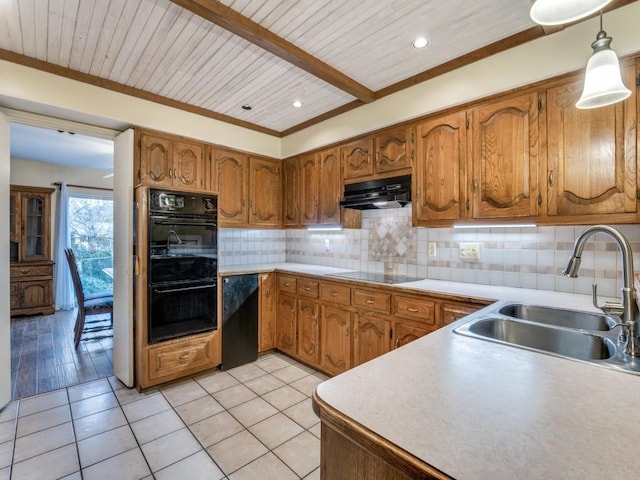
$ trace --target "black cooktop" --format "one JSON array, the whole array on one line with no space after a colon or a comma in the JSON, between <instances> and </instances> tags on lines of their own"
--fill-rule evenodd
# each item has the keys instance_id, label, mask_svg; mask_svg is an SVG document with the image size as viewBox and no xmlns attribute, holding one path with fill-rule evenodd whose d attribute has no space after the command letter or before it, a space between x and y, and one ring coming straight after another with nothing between
<instances>
[{"instance_id":1,"label":"black cooktop","mask_svg":"<svg viewBox=\"0 0 640 480\"><path fill-rule=\"evenodd\" d=\"M402 283L420 280L423 278L404 275L376 273L372 272L358 271L351 271L349 272L331 274L326 274L329 276L373 282L379 283L392 284Z\"/></svg>"}]
</instances>

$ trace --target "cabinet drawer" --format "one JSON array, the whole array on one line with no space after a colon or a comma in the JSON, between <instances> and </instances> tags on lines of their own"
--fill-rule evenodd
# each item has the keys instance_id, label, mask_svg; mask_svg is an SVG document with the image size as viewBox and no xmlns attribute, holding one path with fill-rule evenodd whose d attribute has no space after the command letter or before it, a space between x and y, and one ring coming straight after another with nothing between
<instances>
[{"instance_id":1,"label":"cabinet drawer","mask_svg":"<svg viewBox=\"0 0 640 480\"><path fill-rule=\"evenodd\" d=\"M326 284L320 284L320 298L325 301L339 304L347 306L351 305L351 289L348 287L340 285Z\"/></svg>"},{"instance_id":2,"label":"cabinet drawer","mask_svg":"<svg viewBox=\"0 0 640 480\"><path fill-rule=\"evenodd\" d=\"M443 325L449 324L457 320L478 310L483 307L483 305L467 304L451 304L443 303L440 308L441 314L441 320Z\"/></svg>"},{"instance_id":3,"label":"cabinet drawer","mask_svg":"<svg viewBox=\"0 0 640 480\"><path fill-rule=\"evenodd\" d=\"M367 290L353 289L352 292L352 305L366 310L390 314L391 295L387 293L368 291Z\"/></svg>"},{"instance_id":4,"label":"cabinet drawer","mask_svg":"<svg viewBox=\"0 0 640 480\"><path fill-rule=\"evenodd\" d=\"M149 379L153 380L171 376L179 373L187 375L192 370L202 369L212 362L213 354L210 336L193 339L182 342L169 344L156 347L151 347L148 352L149 366Z\"/></svg>"},{"instance_id":5,"label":"cabinet drawer","mask_svg":"<svg viewBox=\"0 0 640 480\"><path fill-rule=\"evenodd\" d=\"M296 277L291 276L287 275L278 275L278 289L285 292L296 293L297 289L296 284L297 286Z\"/></svg>"},{"instance_id":6,"label":"cabinet drawer","mask_svg":"<svg viewBox=\"0 0 640 480\"><path fill-rule=\"evenodd\" d=\"M396 295L394 303L394 314L397 316L409 319L417 320L429 324L435 324L435 302L423 299L421 299Z\"/></svg>"},{"instance_id":7,"label":"cabinet drawer","mask_svg":"<svg viewBox=\"0 0 640 480\"><path fill-rule=\"evenodd\" d=\"M297 291L298 295L307 297L312 298L318 298L319 288L319 282L313 280L305 279L298 279L297 284Z\"/></svg>"},{"instance_id":8,"label":"cabinet drawer","mask_svg":"<svg viewBox=\"0 0 640 480\"><path fill-rule=\"evenodd\" d=\"M53 265L23 265L10 266L10 275L12 280L17 280L23 278L38 276L45 276L52 277L53 273Z\"/></svg>"}]
</instances>

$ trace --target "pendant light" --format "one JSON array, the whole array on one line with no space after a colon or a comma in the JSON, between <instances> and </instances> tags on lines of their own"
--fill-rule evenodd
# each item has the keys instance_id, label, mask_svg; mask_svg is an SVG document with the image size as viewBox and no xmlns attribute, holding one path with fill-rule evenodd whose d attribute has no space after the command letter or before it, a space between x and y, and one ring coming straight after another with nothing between
<instances>
[{"instance_id":1,"label":"pendant light","mask_svg":"<svg viewBox=\"0 0 640 480\"><path fill-rule=\"evenodd\" d=\"M533 21L541 25L559 25L569 23L580 19L590 15L600 10L606 5L612 1L610 0L536 0L530 10L530 16Z\"/></svg>"},{"instance_id":2,"label":"pendant light","mask_svg":"<svg viewBox=\"0 0 640 480\"><path fill-rule=\"evenodd\" d=\"M595 40L591 45L593 53L588 62L586 69L583 93L576 104L578 109L585 109L601 107L621 101L630 96L631 92L622 81L618 57L610 47L612 38L608 37L602 26L602 11L600 17L600 29Z\"/></svg>"}]
</instances>

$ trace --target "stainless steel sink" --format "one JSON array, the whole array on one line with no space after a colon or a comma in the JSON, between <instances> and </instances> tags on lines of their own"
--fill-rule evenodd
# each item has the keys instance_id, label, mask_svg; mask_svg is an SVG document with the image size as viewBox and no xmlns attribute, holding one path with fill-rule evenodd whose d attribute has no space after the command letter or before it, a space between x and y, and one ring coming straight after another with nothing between
<instances>
[{"instance_id":1,"label":"stainless steel sink","mask_svg":"<svg viewBox=\"0 0 640 480\"><path fill-rule=\"evenodd\" d=\"M620 343L619 333L617 329L613 330L614 319L606 316L585 312L523 304L523 303L501 301L465 317L467 321L454 329L454 333L485 341L489 341L512 347L517 347L534 351L622 370L629 373L640 374L640 360L627 354L624 343Z\"/></svg>"},{"instance_id":2,"label":"stainless steel sink","mask_svg":"<svg viewBox=\"0 0 640 480\"><path fill-rule=\"evenodd\" d=\"M600 331L609 331L614 323L612 320L604 315L595 314L571 310L560 309L516 303L512 303L504 306L498 310L500 314L515 318L543 324L581 330Z\"/></svg>"},{"instance_id":3,"label":"stainless steel sink","mask_svg":"<svg viewBox=\"0 0 640 480\"><path fill-rule=\"evenodd\" d=\"M614 343L609 339L586 333L566 329L554 328L519 321L501 317L481 318L458 329L458 333L481 337L498 342L505 343L547 352L582 360L604 360L612 357L616 351Z\"/></svg>"}]
</instances>

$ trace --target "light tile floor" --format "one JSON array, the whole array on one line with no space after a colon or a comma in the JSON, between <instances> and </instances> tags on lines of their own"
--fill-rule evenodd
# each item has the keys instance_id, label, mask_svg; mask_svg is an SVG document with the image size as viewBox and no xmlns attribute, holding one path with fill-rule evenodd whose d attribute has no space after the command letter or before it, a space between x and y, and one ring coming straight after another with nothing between
<instances>
[{"instance_id":1,"label":"light tile floor","mask_svg":"<svg viewBox=\"0 0 640 480\"><path fill-rule=\"evenodd\" d=\"M273 353L259 358L256 362L222 372L218 371L141 393L127 388L113 377L62 389L10 403L0 414L0 480L94 479L223 480L258 480L319 479L320 447L319 421L312 410L310 397L315 387L327 377L281 354Z\"/></svg>"}]
</instances>

